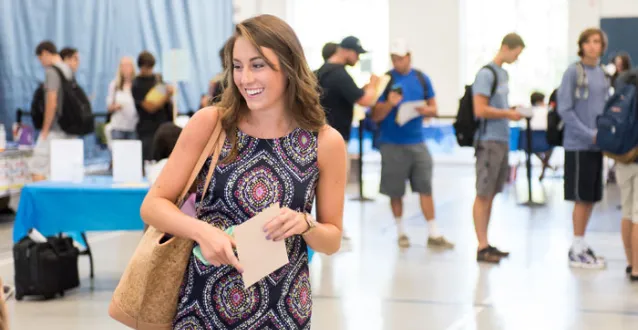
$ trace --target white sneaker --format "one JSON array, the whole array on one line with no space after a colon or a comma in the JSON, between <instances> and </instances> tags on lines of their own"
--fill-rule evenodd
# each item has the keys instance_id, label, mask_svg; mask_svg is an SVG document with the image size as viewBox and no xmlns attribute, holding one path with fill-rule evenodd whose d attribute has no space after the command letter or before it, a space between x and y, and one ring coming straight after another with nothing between
<instances>
[{"instance_id":1,"label":"white sneaker","mask_svg":"<svg viewBox=\"0 0 638 330\"><path fill-rule=\"evenodd\" d=\"M592 250L588 248L588 249L582 252L578 253L571 249L568 254L569 258L569 263L570 267L588 269L602 269L606 268L606 262L604 258L596 256Z\"/></svg>"}]
</instances>

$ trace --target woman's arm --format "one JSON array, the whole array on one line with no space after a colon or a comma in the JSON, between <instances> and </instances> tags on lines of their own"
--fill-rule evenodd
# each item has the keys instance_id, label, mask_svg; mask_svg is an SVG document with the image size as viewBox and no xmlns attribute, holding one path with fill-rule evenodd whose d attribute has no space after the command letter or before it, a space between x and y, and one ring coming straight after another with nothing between
<instances>
[{"instance_id":1,"label":"woman's arm","mask_svg":"<svg viewBox=\"0 0 638 330\"><path fill-rule=\"evenodd\" d=\"M319 132L318 143L318 156L319 178L316 197L317 203L317 216L318 220L314 229L306 233L309 226L305 218L307 216L314 222L311 215L305 215L284 207L278 216L269 221L264 227L267 239L278 241L296 235L302 234L308 245L315 251L329 255L337 252L340 248L342 236L342 226L346 179L346 150L343 138L334 128L326 126Z\"/></svg>"},{"instance_id":2,"label":"woman's arm","mask_svg":"<svg viewBox=\"0 0 638 330\"><path fill-rule=\"evenodd\" d=\"M204 149L217 123L218 111L213 107L207 107L195 113L181 133L175 147L160 174L146 196L141 208L141 217L145 222L161 231L177 236L191 239L199 243L202 247L202 252L208 261L215 265L224 264L231 264L238 268L239 264L232 251L232 240L220 230L204 222L191 217L181 212L175 203L187 182L192 170Z\"/></svg>"},{"instance_id":3,"label":"woman's arm","mask_svg":"<svg viewBox=\"0 0 638 330\"><path fill-rule=\"evenodd\" d=\"M332 127L326 126L320 131L318 141L318 153L319 181L317 186L316 203L317 219L318 223L316 228L303 236L309 246L315 251L329 255L338 252L341 246L343 217L346 181L346 167L347 155L345 143L342 136Z\"/></svg>"}]
</instances>

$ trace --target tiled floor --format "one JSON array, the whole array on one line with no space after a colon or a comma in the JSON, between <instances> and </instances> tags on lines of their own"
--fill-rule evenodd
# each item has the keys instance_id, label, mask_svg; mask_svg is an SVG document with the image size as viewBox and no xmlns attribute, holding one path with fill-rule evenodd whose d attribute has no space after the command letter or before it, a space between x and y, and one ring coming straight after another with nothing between
<instances>
[{"instance_id":1,"label":"tiled floor","mask_svg":"<svg viewBox=\"0 0 638 330\"><path fill-rule=\"evenodd\" d=\"M544 184L548 200L546 207L532 209L517 206L513 186L495 201L490 235L494 243L512 252L511 257L498 266L478 265L475 261L475 241L471 216L473 193L473 172L469 166L438 165L435 171L435 199L438 221L443 232L458 245L453 251L433 251L425 248L426 228L414 195L406 199L407 228L414 246L403 251L397 248L387 200L381 196L373 196L376 201L364 203L349 201L346 207L346 229L352 238L340 253L331 257L317 256L311 265L314 304L313 315L313 329L328 330L351 329L419 329L593 329L638 329L638 284L631 285L624 276L625 262L619 232L618 192L616 187L608 187L605 201L596 208L587 240L599 254L606 256L609 262L608 269L600 271L574 270L567 267L566 256L571 237L570 205L561 200L561 179L548 179ZM49 329L54 330L97 329L119 329L123 328L108 318L107 309L110 296L128 259L132 253L140 233L100 233L89 235L96 258L96 279L92 283L88 278L88 259L80 259L82 282L81 288L67 293L65 298L47 302L27 301L20 302L10 301L13 329ZM13 271L11 256L4 241L9 238L10 227L0 227L0 275L12 283ZM366 191L373 192L377 184L370 182ZM374 181L375 175L370 174L365 177Z\"/></svg>"}]
</instances>

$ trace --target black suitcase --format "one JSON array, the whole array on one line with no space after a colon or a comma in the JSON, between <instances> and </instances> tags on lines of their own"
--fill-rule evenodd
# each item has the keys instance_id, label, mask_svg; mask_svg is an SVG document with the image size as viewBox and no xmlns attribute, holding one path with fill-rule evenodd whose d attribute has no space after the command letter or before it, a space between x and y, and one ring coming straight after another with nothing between
<instances>
[{"instance_id":1,"label":"black suitcase","mask_svg":"<svg viewBox=\"0 0 638 330\"><path fill-rule=\"evenodd\" d=\"M46 299L54 298L56 294L64 295L64 291L74 288L79 286L78 258L79 252L73 245L72 239L67 237L48 237L46 243L37 243L27 236L13 246L15 277L15 298L20 301L24 296L42 296Z\"/></svg>"}]
</instances>

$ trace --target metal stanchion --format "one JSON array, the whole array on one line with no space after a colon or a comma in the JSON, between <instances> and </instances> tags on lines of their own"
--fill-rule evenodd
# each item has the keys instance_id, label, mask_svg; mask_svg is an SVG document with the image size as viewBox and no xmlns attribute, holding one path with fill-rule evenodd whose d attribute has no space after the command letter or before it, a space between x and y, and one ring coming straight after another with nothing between
<instances>
[{"instance_id":1,"label":"metal stanchion","mask_svg":"<svg viewBox=\"0 0 638 330\"><path fill-rule=\"evenodd\" d=\"M535 206L540 206L544 205L544 200L535 201L533 197L532 184L532 166L531 162L532 154L532 137L531 118L527 116L526 120L527 126L525 134L527 139L525 148L526 160L527 194L527 199L521 199L520 204L522 205L534 207Z\"/></svg>"},{"instance_id":2,"label":"metal stanchion","mask_svg":"<svg viewBox=\"0 0 638 330\"><path fill-rule=\"evenodd\" d=\"M351 200L366 202L373 201L373 199L364 196L363 185L363 140L363 136L364 130L363 126L364 120L359 120L358 135L359 146L358 169L358 176L359 192L359 196L352 198Z\"/></svg>"}]
</instances>

